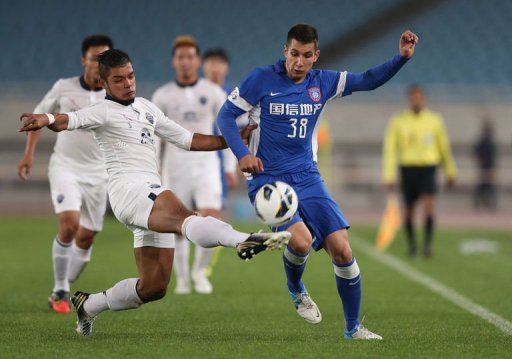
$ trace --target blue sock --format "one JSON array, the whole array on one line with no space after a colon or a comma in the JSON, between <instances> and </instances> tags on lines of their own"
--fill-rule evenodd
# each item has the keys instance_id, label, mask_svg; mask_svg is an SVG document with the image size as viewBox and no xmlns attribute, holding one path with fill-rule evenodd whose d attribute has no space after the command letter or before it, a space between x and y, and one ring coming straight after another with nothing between
<instances>
[{"instance_id":1,"label":"blue sock","mask_svg":"<svg viewBox=\"0 0 512 359\"><path fill-rule=\"evenodd\" d=\"M284 267L286 275L287 281L287 286L289 291L292 296L297 293L302 293L306 291L303 283L301 279L305 268L306 263L309 253L303 255L295 252L289 247L287 246L284 251L283 256Z\"/></svg>"},{"instance_id":2,"label":"blue sock","mask_svg":"<svg viewBox=\"0 0 512 359\"><path fill-rule=\"evenodd\" d=\"M346 328L349 332L359 325L358 319L360 310L362 293L361 286L361 273L354 257L351 262L346 264L339 264L333 263L334 267L337 289L342 301L344 314L346 322Z\"/></svg>"}]
</instances>

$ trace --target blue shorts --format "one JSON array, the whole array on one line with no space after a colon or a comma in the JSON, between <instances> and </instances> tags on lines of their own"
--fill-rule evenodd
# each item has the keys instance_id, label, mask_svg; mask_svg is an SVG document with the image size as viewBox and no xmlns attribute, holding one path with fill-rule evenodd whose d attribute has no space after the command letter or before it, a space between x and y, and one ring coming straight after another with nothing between
<instances>
[{"instance_id":1,"label":"blue shorts","mask_svg":"<svg viewBox=\"0 0 512 359\"><path fill-rule=\"evenodd\" d=\"M270 227L275 231L280 231L285 230L297 222L304 222L311 233L313 238L313 248L318 251L323 248L325 238L333 232L343 229L348 229L350 226L342 211L328 192L326 187L317 169L314 168L309 170L295 174L279 176L257 175L252 179L247 181L249 198L252 204L259 188L268 183L277 181L281 181L287 183L293 187L297 194L299 200L298 207L298 211L290 221L283 225L278 227Z\"/></svg>"}]
</instances>

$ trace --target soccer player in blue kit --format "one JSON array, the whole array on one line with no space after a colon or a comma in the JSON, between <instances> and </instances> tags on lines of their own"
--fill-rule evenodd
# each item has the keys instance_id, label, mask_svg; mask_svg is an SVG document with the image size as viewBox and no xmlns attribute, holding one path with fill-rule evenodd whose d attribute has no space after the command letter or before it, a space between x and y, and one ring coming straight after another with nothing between
<instances>
[{"instance_id":1,"label":"soccer player in blue kit","mask_svg":"<svg viewBox=\"0 0 512 359\"><path fill-rule=\"evenodd\" d=\"M337 204L329 194L317 169L316 156L317 144L316 135L319 115L329 100L349 95L356 91L370 91L382 85L394 76L413 55L419 37L410 31L405 31L399 39L399 53L387 62L362 73L356 73L311 69L319 56L317 31L314 27L300 23L289 30L283 53L285 58L270 66L257 68L231 93L218 115L218 125L229 146L238 159L240 169L248 174L248 192L252 203L259 188L265 184L279 180L290 184L296 191L299 199L298 210L290 222L273 230L286 230L292 233L292 237L283 255L288 290L299 315L310 323L319 323L322 319L320 311L308 293L301 279L311 247L316 250L325 249L333 261L337 289L341 299L346 322L345 339L382 339L382 337L368 330L358 321L361 301L361 274L348 240L349 223ZM260 126L252 133L249 148L240 139L235 119L248 111L250 120Z\"/></svg>"}]
</instances>

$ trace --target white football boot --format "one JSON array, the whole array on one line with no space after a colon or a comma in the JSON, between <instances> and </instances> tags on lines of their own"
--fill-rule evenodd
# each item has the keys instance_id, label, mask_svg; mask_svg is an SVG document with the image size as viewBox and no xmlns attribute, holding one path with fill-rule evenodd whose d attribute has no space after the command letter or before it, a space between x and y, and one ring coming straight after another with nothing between
<instances>
[{"instance_id":1,"label":"white football boot","mask_svg":"<svg viewBox=\"0 0 512 359\"><path fill-rule=\"evenodd\" d=\"M345 330L344 337L346 339L367 340L383 340L382 336L379 335L372 332L365 327L361 324L359 324L359 325L349 332Z\"/></svg>"},{"instance_id":2,"label":"white football boot","mask_svg":"<svg viewBox=\"0 0 512 359\"><path fill-rule=\"evenodd\" d=\"M316 324L321 322L322 316L317 305L311 298L308 293L301 293L297 294L293 294L292 297L298 314L307 322L312 324Z\"/></svg>"},{"instance_id":3,"label":"white football boot","mask_svg":"<svg viewBox=\"0 0 512 359\"><path fill-rule=\"evenodd\" d=\"M194 284L194 289L197 293L202 294L210 294L214 291L212 285L206 275L204 271L192 271L191 277Z\"/></svg>"}]
</instances>

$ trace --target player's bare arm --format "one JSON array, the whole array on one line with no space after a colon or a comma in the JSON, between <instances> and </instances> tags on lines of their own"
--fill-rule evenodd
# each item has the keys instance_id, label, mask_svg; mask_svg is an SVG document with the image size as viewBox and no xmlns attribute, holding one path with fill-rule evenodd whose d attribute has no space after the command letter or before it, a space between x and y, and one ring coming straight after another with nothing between
<instances>
[{"instance_id":1,"label":"player's bare arm","mask_svg":"<svg viewBox=\"0 0 512 359\"><path fill-rule=\"evenodd\" d=\"M18 175L21 180L27 180L30 174L30 171L32 167L36 145L41 134L41 131L28 132L27 141L23 157L19 162L17 167L18 169Z\"/></svg>"},{"instance_id":2,"label":"player's bare arm","mask_svg":"<svg viewBox=\"0 0 512 359\"><path fill-rule=\"evenodd\" d=\"M211 151L220 150L228 148L228 146L223 136L207 135L198 133L194 133L192 141L190 151ZM240 132L240 136L244 143L247 144L249 140L252 131L258 127L258 124L249 124Z\"/></svg>"},{"instance_id":3,"label":"player's bare arm","mask_svg":"<svg viewBox=\"0 0 512 359\"><path fill-rule=\"evenodd\" d=\"M50 125L50 117L46 114L33 114L25 113L21 115L20 119L23 123L21 129L20 127L19 132L37 131L44 127L47 127L53 131L58 132L62 131L67 129L69 117L65 114L59 114L53 115L55 121Z\"/></svg>"}]
</instances>

